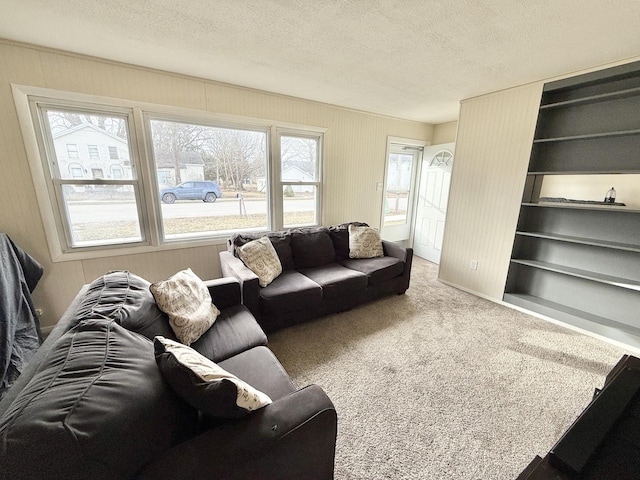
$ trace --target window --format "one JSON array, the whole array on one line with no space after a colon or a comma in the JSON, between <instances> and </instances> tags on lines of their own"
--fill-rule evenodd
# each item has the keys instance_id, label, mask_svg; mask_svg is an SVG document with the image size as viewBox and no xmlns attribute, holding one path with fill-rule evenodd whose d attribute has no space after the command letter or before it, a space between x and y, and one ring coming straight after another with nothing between
<instances>
[{"instance_id":1,"label":"window","mask_svg":"<svg viewBox=\"0 0 640 480\"><path fill-rule=\"evenodd\" d=\"M280 181L282 188L282 201L283 223L284 227L292 227L319 224L318 214L319 210L320 173L320 154L321 136L317 135L312 136L287 132L280 132L279 136L280 148Z\"/></svg>"},{"instance_id":2,"label":"window","mask_svg":"<svg viewBox=\"0 0 640 480\"><path fill-rule=\"evenodd\" d=\"M69 172L72 178L74 179L83 178L83 169L81 165L76 163L74 164L69 164Z\"/></svg>"},{"instance_id":3,"label":"window","mask_svg":"<svg viewBox=\"0 0 640 480\"><path fill-rule=\"evenodd\" d=\"M97 145L88 145L88 147L89 159L94 160L98 160L100 159L99 150Z\"/></svg>"},{"instance_id":4,"label":"window","mask_svg":"<svg viewBox=\"0 0 640 480\"><path fill-rule=\"evenodd\" d=\"M124 177L124 172L123 168L119 165L112 165L111 168L111 177L114 179L123 179Z\"/></svg>"},{"instance_id":5,"label":"window","mask_svg":"<svg viewBox=\"0 0 640 480\"><path fill-rule=\"evenodd\" d=\"M103 168L98 168L92 167L91 169L92 177L95 179L100 179L104 178Z\"/></svg>"},{"instance_id":6,"label":"window","mask_svg":"<svg viewBox=\"0 0 640 480\"><path fill-rule=\"evenodd\" d=\"M69 163L69 159L56 154L60 151L59 143L65 141L65 137L76 135L81 131L85 139L90 141L92 136L97 137L105 134L95 128L79 129L83 125L101 125L121 138L123 143L129 144L129 134L130 114L123 112L98 112L94 110L64 109L44 104L34 104L41 119L42 134L48 154L47 159L51 176L49 185L60 203L56 211L66 242L64 251L85 247L137 243L144 241L139 210L139 198L140 184L132 169L126 177L116 181L104 179L103 168L91 165L82 166L82 162ZM72 153L78 154L77 144L66 144L66 150L70 158ZM82 178L84 169L91 173L89 179Z\"/></svg>"},{"instance_id":7,"label":"window","mask_svg":"<svg viewBox=\"0 0 640 480\"><path fill-rule=\"evenodd\" d=\"M39 204L44 218L47 238L54 261L133 253L184 244L194 245L226 240L232 232L277 230L287 227L319 224L321 217L321 170L323 132L317 129L284 129L267 121L216 116L210 113L175 108L31 87L13 86L20 118L39 154L28 156L34 168ZM110 159L100 158L100 148L106 148Z\"/></svg>"},{"instance_id":8,"label":"window","mask_svg":"<svg viewBox=\"0 0 640 480\"><path fill-rule=\"evenodd\" d=\"M411 237L411 231L415 193L416 174L422 157L423 146L407 143L396 143L389 141L388 146L387 165L383 212L383 218L381 235L383 239L391 241L405 241Z\"/></svg>"},{"instance_id":9,"label":"window","mask_svg":"<svg viewBox=\"0 0 640 480\"><path fill-rule=\"evenodd\" d=\"M268 164L267 147L267 129L254 130L160 119L150 117L149 121L152 137L154 165L159 182L160 216L164 240L172 240L221 234L228 235L231 231L268 229L268 188L257 189L258 180L265 178ZM203 181L184 181L195 178ZM220 202L215 201L221 197L225 200Z\"/></svg>"},{"instance_id":10,"label":"window","mask_svg":"<svg viewBox=\"0 0 640 480\"><path fill-rule=\"evenodd\" d=\"M78 146L75 144L68 144L66 145L67 157L69 159L79 159L79 155Z\"/></svg>"},{"instance_id":11,"label":"window","mask_svg":"<svg viewBox=\"0 0 640 480\"><path fill-rule=\"evenodd\" d=\"M121 157L119 157L118 147L114 146L109 146L108 148L109 156L110 160L117 160Z\"/></svg>"}]
</instances>

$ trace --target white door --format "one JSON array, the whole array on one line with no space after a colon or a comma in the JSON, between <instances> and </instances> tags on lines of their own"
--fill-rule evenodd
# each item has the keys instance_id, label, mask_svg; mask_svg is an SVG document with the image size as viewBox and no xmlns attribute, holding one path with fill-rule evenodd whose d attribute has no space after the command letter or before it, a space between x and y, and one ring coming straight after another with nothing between
<instances>
[{"instance_id":1,"label":"white door","mask_svg":"<svg viewBox=\"0 0 640 480\"><path fill-rule=\"evenodd\" d=\"M434 263L439 264L442 246L446 212L449 193L452 166L454 158L453 153L454 143L425 148L423 156L415 223L413 246L415 254Z\"/></svg>"}]
</instances>

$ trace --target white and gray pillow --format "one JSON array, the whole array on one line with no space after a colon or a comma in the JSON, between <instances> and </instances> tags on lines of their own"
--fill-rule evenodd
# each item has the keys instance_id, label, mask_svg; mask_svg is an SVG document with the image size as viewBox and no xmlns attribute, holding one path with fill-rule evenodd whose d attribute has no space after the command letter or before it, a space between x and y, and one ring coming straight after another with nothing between
<instances>
[{"instance_id":1,"label":"white and gray pillow","mask_svg":"<svg viewBox=\"0 0 640 480\"><path fill-rule=\"evenodd\" d=\"M384 255L381 239L379 233L376 229L366 226L361 226L349 225L348 229L349 233L349 258L369 258L380 257Z\"/></svg>"},{"instance_id":2,"label":"white and gray pillow","mask_svg":"<svg viewBox=\"0 0 640 480\"><path fill-rule=\"evenodd\" d=\"M213 303L208 289L204 282L189 268L177 273L165 280L151 284L149 288L159 308L168 315L170 324L178 340L186 345L193 343L212 326L220 312Z\"/></svg>"},{"instance_id":3,"label":"white and gray pillow","mask_svg":"<svg viewBox=\"0 0 640 480\"><path fill-rule=\"evenodd\" d=\"M166 338L159 336L154 339L154 345L156 361L163 376L176 393L195 408L211 416L221 418L238 418L272 403L269 396L253 387L189 347Z\"/></svg>"},{"instance_id":4,"label":"white and gray pillow","mask_svg":"<svg viewBox=\"0 0 640 480\"><path fill-rule=\"evenodd\" d=\"M279 258L269 238L265 236L249 242L237 249L238 256L249 269L258 276L259 284L264 288L282 273L282 266Z\"/></svg>"}]
</instances>

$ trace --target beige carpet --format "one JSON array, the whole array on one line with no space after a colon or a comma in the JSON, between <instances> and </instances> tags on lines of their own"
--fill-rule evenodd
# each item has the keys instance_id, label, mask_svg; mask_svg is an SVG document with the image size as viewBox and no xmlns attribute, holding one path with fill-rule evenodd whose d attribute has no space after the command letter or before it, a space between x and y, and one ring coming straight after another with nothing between
<instances>
[{"instance_id":1,"label":"beige carpet","mask_svg":"<svg viewBox=\"0 0 640 480\"><path fill-rule=\"evenodd\" d=\"M336 479L452 479L495 480L514 479L536 454L545 454L591 399L594 387L601 387L606 374L623 353L622 349L460 291L437 281L437 266L416 257L410 287L405 295L386 298L352 310L271 334L269 344L299 387L314 383L323 386L334 403L339 416L336 461Z\"/></svg>"}]
</instances>

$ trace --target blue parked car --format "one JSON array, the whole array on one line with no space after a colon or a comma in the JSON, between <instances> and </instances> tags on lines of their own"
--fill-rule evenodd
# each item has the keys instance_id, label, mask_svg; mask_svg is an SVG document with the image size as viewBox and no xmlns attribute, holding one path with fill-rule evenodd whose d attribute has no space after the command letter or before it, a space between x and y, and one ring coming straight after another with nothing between
<instances>
[{"instance_id":1,"label":"blue parked car","mask_svg":"<svg viewBox=\"0 0 640 480\"><path fill-rule=\"evenodd\" d=\"M162 189L160 192L161 201L168 204L172 204L177 200L201 200L210 203L215 202L217 198L222 197L222 193L217 183L210 181L187 181L173 187Z\"/></svg>"}]
</instances>

